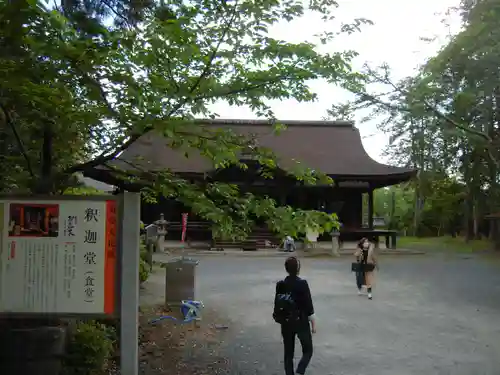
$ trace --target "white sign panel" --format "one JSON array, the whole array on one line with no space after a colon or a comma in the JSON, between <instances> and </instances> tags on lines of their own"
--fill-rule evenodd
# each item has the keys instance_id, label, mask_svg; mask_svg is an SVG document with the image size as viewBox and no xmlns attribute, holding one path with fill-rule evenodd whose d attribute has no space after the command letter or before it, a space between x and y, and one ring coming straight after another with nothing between
<instances>
[{"instance_id":1,"label":"white sign panel","mask_svg":"<svg viewBox=\"0 0 500 375\"><path fill-rule=\"evenodd\" d=\"M317 240L319 235L318 231L308 228L306 231L306 237L309 242L317 242Z\"/></svg>"},{"instance_id":2,"label":"white sign panel","mask_svg":"<svg viewBox=\"0 0 500 375\"><path fill-rule=\"evenodd\" d=\"M0 313L104 314L113 314L115 306L116 240L116 202L112 200L43 200L39 201L12 200L0 202L0 236Z\"/></svg>"}]
</instances>

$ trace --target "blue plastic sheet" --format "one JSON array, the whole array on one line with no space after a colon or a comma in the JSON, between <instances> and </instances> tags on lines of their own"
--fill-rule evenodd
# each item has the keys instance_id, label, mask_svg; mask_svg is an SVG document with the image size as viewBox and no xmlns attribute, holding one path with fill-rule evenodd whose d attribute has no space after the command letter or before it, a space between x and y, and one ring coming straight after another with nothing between
<instances>
[{"instance_id":1,"label":"blue plastic sheet","mask_svg":"<svg viewBox=\"0 0 500 375\"><path fill-rule=\"evenodd\" d=\"M201 310L204 306L201 301L186 300L181 302L181 306L180 308L183 319L178 319L174 317L166 315L165 316L161 316L150 321L150 324L155 324L163 320L172 320L180 324L184 324L189 323L193 321L201 319Z\"/></svg>"}]
</instances>

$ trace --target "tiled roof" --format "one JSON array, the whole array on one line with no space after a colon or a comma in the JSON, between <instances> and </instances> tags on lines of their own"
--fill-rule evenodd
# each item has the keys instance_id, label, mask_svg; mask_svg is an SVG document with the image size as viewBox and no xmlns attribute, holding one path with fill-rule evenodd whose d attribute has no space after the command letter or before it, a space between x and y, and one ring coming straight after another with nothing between
<instances>
[{"instance_id":1,"label":"tiled roof","mask_svg":"<svg viewBox=\"0 0 500 375\"><path fill-rule=\"evenodd\" d=\"M305 166L322 172L333 177L363 177L396 179L392 183L400 182L408 179L417 172L413 169L391 166L379 163L374 160L368 155L363 147L359 131L352 122L312 121L279 121L288 127L276 136L269 122L261 120L218 120L196 120L195 124L210 129L225 129L230 128L236 133L255 137L259 146L263 146L272 149L278 158L279 165L285 168L290 167L297 161ZM175 172L194 173L204 173L209 172L214 169L209 160L200 155L196 149L182 150L172 149L166 145L166 139L151 131L143 136L119 156L117 161L122 160L132 162L150 170L170 169Z\"/></svg>"}]
</instances>

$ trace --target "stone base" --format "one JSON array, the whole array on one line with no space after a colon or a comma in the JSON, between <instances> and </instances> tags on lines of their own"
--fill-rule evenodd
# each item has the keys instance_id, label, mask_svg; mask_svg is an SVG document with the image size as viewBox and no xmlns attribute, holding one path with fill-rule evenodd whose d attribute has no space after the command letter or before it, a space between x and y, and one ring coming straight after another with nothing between
<instances>
[{"instance_id":1,"label":"stone base","mask_svg":"<svg viewBox=\"0 0 500 375\"><path fill-rule=\"evenodd\" d=\"M332 256L340 257L340 248L339 244L338 239L337 237L332 237L332 242L331 240L332 246L331 252Z\"/></svg>"},{"instance_id":2,"label":"stone base","mask_svg":"<svg viewBox=\"0 0 500 375\"><path fill-rule=\"evenodd\" d=\"M0 366L2 375L19 375L23 374L38 375L58 375L62 369L62 363L61 359L65 353L66 331L63 327L40 327L38 328L12 329L4 328L0 334Z\"/></svg>"}]
</instances>

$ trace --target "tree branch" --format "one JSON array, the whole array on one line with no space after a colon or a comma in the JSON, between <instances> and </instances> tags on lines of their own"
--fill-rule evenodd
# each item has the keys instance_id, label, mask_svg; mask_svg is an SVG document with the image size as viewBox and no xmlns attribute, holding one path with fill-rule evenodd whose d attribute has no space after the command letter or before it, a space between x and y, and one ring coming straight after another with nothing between
<instances>
[{"instance_id":1,"label":"tree branch","mask_svg":"<svg viewBox=\"0 0 500 375\"><path fill-rule=\"evenodd\" d=\"M189 101L191 93L192 95L200 84L209 74L214 60L221 46L225 39L231 25L234 21L238 13L237 10L237 2L236 2L229 20L226 24L224 28L217 44L213 49L203 71L189 90L189 94L184 99L179 101L169 112L165 118L169 118ZM68 173L72 173L95 167L115 158L120 153L129 147L144 134L153 129L152 124L144 128L142 132L131 135L128 140L111 152L107 150L91 161L74 166L68 169ZM79 67L76 63L76 68L86 77L90 80L99 91L102 99L110 111L119 121L119 116L107 100L106 94L100 84L82 70Z\"/></svg>"},{"instance_id":2,"label":"tree branch","mask_svg":"<svg viewBox=\"0 0 500 375\"><path fill-rule=\"evenodd\" d=\"M103 153L92 160L87 162L75 165L67 169L65 172L68 173L82 172L89 169L94 168L107 162L115 158L119 154L127 149L143 135L154 128L154 124L146 126L143 133L130 136L122 145L117 147L112 153ZM281 81L281 80L290 78L289 74L277 76L270 80L253 85L246 86L238 89L230 90L222 94L221 93L209 95L201 95L192 99L193 102L226 96L235 95L259 89L267 85ZM181 131L177 131L176 134L187 136L196 136L201 138L205 138L201 134L197 134ZM159 121L168 121L170 114L163 119ZM206 139L216 140L210 137Z\"/></svg>"},{"instance_id":3,"label":"tree branch","mask_svg":"<svg viewBox=\"0 0 500 375\"><path fill-rule=\"evenodd\" d=\"M126 25L131 26L132 26L127 18L121 14L106 0L100 0L115 16L123 20Z\"/></svg>"},{"instance_id":4,"label":"tree branch","mask_svg":"<svg viewBox=\"0 0 500 375\"><path fill-rule=\"evenodd\" d=\"M222 44L225 40L226 36L238 13L237 10L238 0L235 4L233 7L232 12L230 19L226 23L218 42L213 49L205 66L202 72L198 78L189 90L189 94L182 100L179 101L169 112L167 116L168 118L174 114L187 103L190 97L199 86L203 80L209 75L215 58Z\"/></svg>"},{"instance_id":5,"label":"tree branch","mask_svg":"<svg viewBox=\"0 0 500 375\"><path fill-rule=\"evenodd\" d=\"M435 114L438 117L453 126L470 134L480 137L488 142L494 141L485 133L461 124L444 114L432 105L424 101L422 101L427 110L429 110ZM365 98L374 103L376 103L388 109L397 111L401 112L412 113L412 111L408 108L391 104L383 101L370 94L366 93L362 93L361 96Z\"/></svg>"},{"instance_id":6,"label":"tree branch","mask_svg":"<svg viewBox=\"0 0 500 375\"><path fill-rule=\"evenodd\" d=\"M25 160L26 164L26 166L31 177L35 177L31 162L25 148L21 138L18 132L10 114L4 105L0 104L0 108L3 112L4 113L7 125L10 127L15 137L17 144L22 155Z\"/></svg>"},{"instance_id":7,"label":"tree branch","mask_svg":"<svg viewBox=\"0 0 500 375\"><path fill-rule=\"evenodd\" d=\"M468 127L459 123L440 111L433 105L422 99L422 103L425 105L426 109L431 111L438 117L453 126L470 134L472 134L482 138L488 142L493 142L492 138L487 134L478 130ZM377 74L374 70L370 69L368 73L375 77L378 81L390 85L395 91L407 97L411 94L397 85L389 78L387 73L384 78ZM380 103L384 103L383 102L374 98L374 96L367 94L361 94L369 96L376 101ZM411 112L407 108L405 112Z\"/></svg>"}]
</instances>

